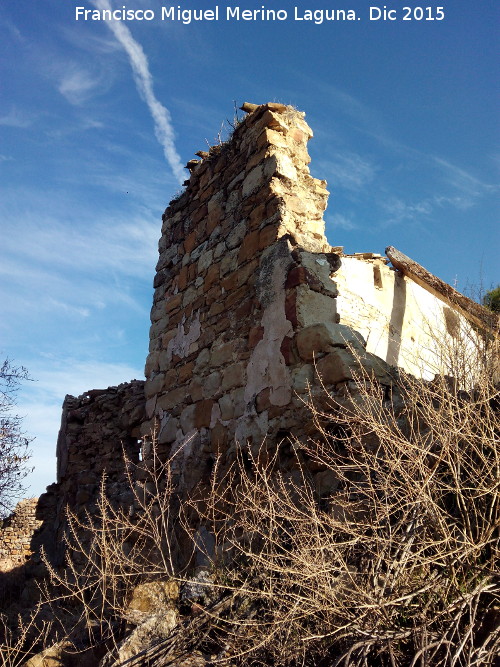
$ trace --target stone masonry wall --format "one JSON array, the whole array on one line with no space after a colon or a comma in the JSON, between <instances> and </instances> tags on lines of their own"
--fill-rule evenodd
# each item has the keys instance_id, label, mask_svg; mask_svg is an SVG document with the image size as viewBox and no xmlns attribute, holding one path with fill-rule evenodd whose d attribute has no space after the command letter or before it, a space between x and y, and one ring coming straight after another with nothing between
<instances>
[{"instance_id":1,"label":"stone masonry wall","mask_svg":"<svg viewBox=\"0 0 500 667\"><path fill-rule=\"evenodd\" d=\"M296 293L299 285L309 291L306 275L318 284L313 274L323 271L328 276L338 257L322 258L323 265L315 264L311 252L329 252L322 216L328 194L324 182L311 178L307 165L309 161L306 145L312 133L299 112L281 105L263 105L243 121L228 144L216 148L194 168L186 190L165 212L155 286L149 356L146 365L147 422L143 426L143 435L156 428L160 445L183 447L183 458L193 478L188 486L196 484L196 470L203 466L187 465L220 447L234 447L235 439L260 443L265 435L283 427L285 407L292 405L294 388L305 385L305 374L293 379L291 369L296 360L291 345L298 312ZM317 294L333 323L335 318L334 285L325 290L319 285ZM310 275L294 250L305 249L314 267Z\"/></svg>"},{"instance_id":2,"label":"stone masonry wall","mask_svg":"<svg viewBox=\"0 0 500 667\"><path fill-rule=\"evenodd\" d=\"M36 513L38 498L23 499L17 504L12 514L8 517L0 521L0 571L24 564L32 553L31 540L34 533L41 525L41 521L37 519Z\"/></svg>"},{"instance_id":3,"label":"stone masonry wall","mask_svg":"<svg viewBox=\"0 0 500 667\"><path fill-rule=\"evenodd\" d=\"M248 105L251 109L228 143L199 154L203 159L187 163L192 173L185 190L164 212L150 329L150 351L145 368L146 415L141 433L146 437L154 431L163 452L178 452L180 483L188 493L204 478L216 451L231 457L239 444L259 448L265 439L270 447L289 433L299 438L310 434L310 415L304 404L310 393L343 392L360 365L384 384L391 384L391 367L400 365L420 375L418 365L407 360L410 352L429 369L434 358L428 355L429 339L417 334L427 314L431 317L439 339L457 337L450 319L457 320L459 331L465 321L462 315L451 313L447 304L386 264L387 260L369 253L346 257L338 247L330 247L324 235L323 213L327 203L326 183L310 177L307 143L312 135L302 113L280 104Z\"/></svg>"},{"instance_id":4,"label":"stone masonry wall","mask_svg":"<svg viewBox=\"0 0 500 667\"><path fill-rule=\"evenodd\" d=\"M352 376L346 366L354 363L345 347L352 343L379 374L387 379L385 365L365 352L363 339L355 331L338 323L334 274L341 265L339 254L325 240L323 215L328 195L325 182L310 177L307 142L312 135L302 113L284 105L270 104L258 107L243 120L226 146L215 147L198 163L191 161L192 173L185 192L169 206L164 215L150 331L150 352L146 365L146 421L142 427L144 437L155 431L161 449L171 453L178 450L181 484L188 493L203 479L216 451L231 457L239 443L258 449L265 438L271 444L288 433L304 435L310 421L304 402L311 385L320 386L313 362L316 356L330 384L344 383Z\"/></svg>"},{"instance_id":5,"label":"stone masonry wall","mask_svg":"<svg viewBox=\"0 0 500 667\"><path fill-rule=\"evenodd\" d=\"M130 490L126 479L123 453L133 462L138 462L141 448L140 425L144 419L144 381L133 381L102 390L92 390L78 397L66 396L63 406L61 425L57 446L57 483L48 487L47 492L40 497L38 514L44 523L39 539L54 562L60 561L64 547L63 534L67 528L66 507L81 517L87 512L96 512L96 502L103 472L106 476L107 491L118 502L127 505L130 501Z\"/></svg>"}]
</instances>

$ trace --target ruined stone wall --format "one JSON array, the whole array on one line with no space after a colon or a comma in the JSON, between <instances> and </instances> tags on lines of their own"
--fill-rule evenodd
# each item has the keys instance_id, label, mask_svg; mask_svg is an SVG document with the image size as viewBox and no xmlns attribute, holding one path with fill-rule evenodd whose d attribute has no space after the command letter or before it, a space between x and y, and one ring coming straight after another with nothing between
<instances>
[{"instance_id":1,"label":"ruined stone wall","mask_svg":"<svg viewBox=\"0 0 500 667\"><path fill-rule=\"evenodd\" d=\"M187 493L208 480L213 458L220 452L230 461L239 445L260 449L263 441L273 448L290 434L301 439L314 432L306 403L310 397L345 394L360 367L388 386L395 365L419 376L430 377L440 370L440 351L432 345L472 339L472 329L462 309L459 313L445 297L389 266L386 258L370 253L346 256L339 247L330 247L324 235L323 213L327 203L326 183L310 176L307 143L312 135L302 113L278 103L253 107L228 142L200 154L202 159L188 163L192 173L185 191L169 205L163 217L150 330L150 350L145 369L146 379L65 399L57 449L58 479L39 500L39 518L46 520L38 541L55 552L66 527L65 506L80 514L94 511L101 475L107 474L108 492L123 506L131 501L123 464L122 449L133 462L149 456L148 438L155 436L161 456L176 454L178 487Z\"/></svg>"},{"instance_id":2,"label":"ruined stone wall","mask_svg":"<svg viewBox=\"0 0 500 667\"><path fill-rule=\"evenodd\" d=\"M31 541L34 533L40 526L42 522L36 518L36 513L38 498L23 499L18 503L10 516L0 521L0 571L24 564L32 553Z\"/></svg>"},{"instance_id":3,"label":"ruined stone wall","mask_svg":"<svg viewBox=\"0 0 500 667\"><path fill-rule=\"evenodd\" d=\"M194 169L186 190L165 212L155 286L149 354L146 366L147 422L142 426L145 436L156 427L160 446L183 447L184 470L189 472L188 487L192 487L203 473L203 464L217 448L234 449L235 440L260 445L263 438L300 424L294 410L303 403L294 392L304 393L313 375L312 366L304 366L293 343L297 327L320 321L336 322L335 285L329 278L339 261L326 241L322 216L328 195L324 182L310 177L306 144L312 133L299 112L281 105L263 105L245 118L228 144L213 149Z\"/></svg>"},{"instance_id":4,"label":"ruined stone wall","mask_svg":"<svg viewBox=\"0 0 500 667\"><path fill-rule=\"evenodd\" d=\"M201 154L203 160L190 162L191 176L184 193L170 204L164 214L157 269L145 387L147 419L141 428L144 436L155 433L163 452L178 452L181 483L188 492L203 479L216 450L231 455L238 443L258 448L265 438L271 446L289 432L300 438L310 433L310 415L304 403L310 393L342 392L361 366L383 383L391 384L391 366L401 366L419 376L437 372L435 353L429 354L430 338L422 333L427 318L437 339L460 337L467 320L443 301L371 253L346 257L340 248L330 246L325 237L323 215L328 195L325 182L310 177L307 143L312 134L300 111L273 103L254 108L239 125L228 143Z\"/></svg>"},{"instance_id":5,"label":"ruined stone wall","mask_svg":"<svg viewBox=\"0 0 500 667\"><path fill-rule=\"evenodd\" d=\"M78 397L66 396L63 406L61 425L57 446L57 483L48 487L47 492L40 497L37 516L45 522L37 540L38 545L43 544L53 563L60 561L64 549L63 534L67 530L66 507L82 518L86 512L94 514L102 476L105 472L107 491L117 502L125 506L132 501L124 464L124 453L133 463L139 460L141 447L140 425L144 419L144 382L135 380L102 390L94 389Z\"/></svg>"}]
</instances>

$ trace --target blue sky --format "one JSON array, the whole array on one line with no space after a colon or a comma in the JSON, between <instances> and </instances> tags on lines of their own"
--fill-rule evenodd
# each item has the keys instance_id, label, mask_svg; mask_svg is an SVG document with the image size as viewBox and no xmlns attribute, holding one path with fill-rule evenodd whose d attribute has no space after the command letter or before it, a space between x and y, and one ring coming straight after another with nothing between
<instances>
[{"instance_id":1,"label":"blue sky","mask_svg":"<svg viewBox=\"0 0 500 667\"><path fill-rule=\"evenodd\" d=\"M3 0L0 9L0 266L0 355L28 368L34 381L22 388L18 408L29 434L35 436L30 495L37 495L55 479L55 446L63 397L142 376L148 341L149 315L162 212L179 187L183 163L215 140L223 122L234 117L234 103L280 101L303 109L316 136L310 143L312 175L327 179L331 194L326 216L328 240L350 252L369 250L382 253L390 243L460 290L499 284L498 191L498 1L443 0L443 21L403 21L403 6L420 4L388 0L384 6L397 11L397 21L368 21L370 0L335 2L335 8L354 9L361 20L312 22L294 20L294 4L275 0L264 5L268 9L286 9L290 18L281 22L225 21L226 3L219 3L220 21L184 23L160 20L161 7L170 5L153 0L115 3L112 7L155 11L155 21L104 22L75 20L75 7L105 8L110 0ZM182 9L214 9L216 0L182 2ZM297 3L299 16L307 9L332 9L330 3ZM242 0L241 9L261 8L264 3Z\"/></svg>"}]
</instances>

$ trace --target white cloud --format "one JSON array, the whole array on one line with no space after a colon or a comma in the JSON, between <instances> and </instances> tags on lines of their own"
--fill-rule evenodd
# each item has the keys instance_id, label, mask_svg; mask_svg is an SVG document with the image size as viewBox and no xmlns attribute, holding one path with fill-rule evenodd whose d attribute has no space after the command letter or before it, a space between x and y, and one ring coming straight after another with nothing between
<instances>
[{"instance_id":1,"label":"white cloud","mask_svg":"<svg viewBox=\"0 0 500 667\"><path fill-rule=\"evenodd\" d=\"M87 118L83 118L81 122L81 129L85 130L92 129L101 129L105 127L105 124L101 121L93 119L89 117Z\"/></svg>"},{"instance_id":2,"label":"white cloud","mask_svg":"<svg viewBox=\"0 0 500 667\"><path fill-rule=\"evenodd\" d=\"M356 191L362 188L373 180L376 172L376 169L370 161L356 153L348 151L344 151L336 153L334 159L320 162L320 169L325 175L332 188L338 187Z\"/></svg>"},{"instance_id":3,"label":"white cloud","mask_svg":"<svg viewBox=\"0 0 500 667\"><path fill-rule=\"evenodd\" d=\"M77 106L86 102L102 85L102 81L101 77L92 77L89 72L73 64L63 75L58 87L59 91L69 103Z\"/></svg>"},{"instance_id":4,"label":"white cloud","mask_svg":"<svg viewBox=\"0 0 500 667\"><path fill-rule=\"evenodd\" d=\"M341 229L347 231L351 231L357 229L359 229L359 225L353 222L351 219L344 215L340 214L334 214L333 216L329 216L328 221L334 234L337 229Z\"/></svg>"},{"instance_id":5,"label":"white cloud","mask_svg":"<svg viewBox=\"0 0 500 667\"><path fill-rule=\"evenodd\" d=\"M419 201L412 203L408 203L397 197L391 197L386 201L382 201L382 209L387 217L383 226L387 225L396 224L405 221L409 222L416 221L421 221L423 217L428 217L433 211L432 201L426 200Z\"/></svg>"},{"instance_id":6,"label":"white cloud","mask_svg":"<svg viewBox=\"0 0 500 667\"><path fill-rule=\"evenodd\" d=\"M141 45L134 39L128 27L119 21L107 21L108 25L126 52L129 58L137 88L148 107L154 122L156 136L163 149L166 159L179 183L185 179L185 172L179 155L175 147L174 132L171 121L170 111L159 102L154 93L153 86L153 80L149 68L148 60ZM101 10L112 9L109 0L92 0L94 5Z\"/></svg>"},{"instance_id":7,"label":"white cloud","mask_svg":"<svg viewBox=\"0 0 500 667\"><path fill-rule=\"evenodd\" d=\"M16 108L12 108L8 113L0 117L0 126L3 126L19 128L27 128L32 124L33 120L33 116L29 114L22 110Z\"/></svg>"},{"instance_id":8,"label":"white cloud","mask_svg":"<svg viewBox=\"0 0 500 667\"><path fill-rule=\"evenodd\" d=\"M2 243L0 249L0 299L3 315L0 321L0 336L9 348L29 339L28 331L29 321L37 321L42 346L49 347L59 338L68 346L67 336L70 329L76 337L72 344L81 347L84 339L111 317L110 327L127 317L147 323L154 268L158 257L157 250L159 227L154 213L132 205L128 198L123 200L131 209L110 214L95 207L80 211L72 200L51 198L54 208L46 213L38 204L36 192L31 202L21 189L4 198L0 189L0 217L2 221ZM24 333L16 336L16 327Z\"/></svg>"},{"instance_id":9,"label":"white cloud","mask_svg":"<svg viewBox=\"0 0 500 667\"><path fill-rule=\"evenodd\" d=\"M2 251L6 263L11 259L13 263L9 272L17 266L20 271L44 270L47 278L57 270L64 272L69 268L92 275L111 273L139 278L149 276L157 258L158 223L152 214L131 213L125 222L119 213L113 216L101 214L99 222L92 221L92 211L88 211L74 223L70 220L59 221L68 213L63 210L59 215L57 210L47 216L28 209L4 214ZM0 272L7 273L6 264L2 264Z\"/></svg>"},{"instance_id":10,"label":"white cloud","mask_svg":"<svg viewBox=\"0 0 500 667\"><path fill-rule=\"evenodd\" d=\"M85 318L89 317L90 313L89 308L78 307L58 300L51 297L48 298L48 303L51 310L57 310L61 311L66 314L72 316L76 316Z\"/></svg>"},{"instance_id":11,"label":"white cloud","mask_svg":"<svg viewBox=\"0 0 500 667\"><path fill-rule=\"evenodd\" d=\"M432 157L433 161L440 169L443 173L449 185L460 191L464 197L474 199L489 192L493 192L499 189L498 186L492 185L484 182L468 172L444 159L437 157Z\"/></svg>"}]
</instances>

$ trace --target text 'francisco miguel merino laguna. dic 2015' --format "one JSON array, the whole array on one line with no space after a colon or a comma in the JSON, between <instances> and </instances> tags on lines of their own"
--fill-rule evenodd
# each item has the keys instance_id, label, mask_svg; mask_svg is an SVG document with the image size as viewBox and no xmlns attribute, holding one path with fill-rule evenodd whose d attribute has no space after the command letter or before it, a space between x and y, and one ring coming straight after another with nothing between
<instances>
[{"instance_id":1,"label":"text 'francisco miguel merino laguna. dic 2015'","mask_svg":"<svg viewBox=\"0 0 500 667\"><path fill-rule=\"evenodd\" d=\"M264 6L258 9L244 9L238 6L215 6L210 9L185 9L181 5L176 6L163 6L160 13L150 9L129 9L125 6L119 9L88 9L80 6L75 8L75 20L92 21L151 21L157 19L164 21L174 21L186 24L196 21L237 21L274 22L291 20L298 21L309 21L319 25L326 21L355 21L360 19L352 9L305 9L301 7L294 7L292 11L281 9L268 9Z\"/></svg>"}]
</instances>

